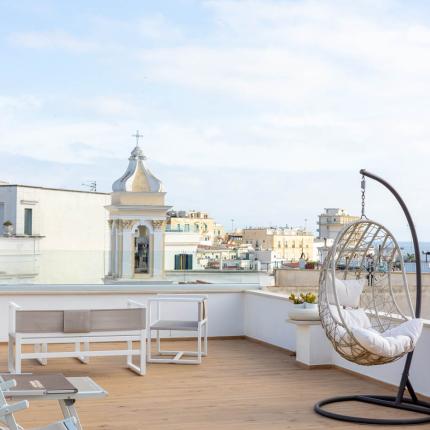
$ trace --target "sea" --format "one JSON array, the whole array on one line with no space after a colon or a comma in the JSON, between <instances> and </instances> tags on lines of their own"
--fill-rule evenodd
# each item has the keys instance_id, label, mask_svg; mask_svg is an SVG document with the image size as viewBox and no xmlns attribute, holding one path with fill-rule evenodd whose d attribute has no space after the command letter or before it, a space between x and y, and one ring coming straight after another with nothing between
<instances>
[{"instance_id":1,"label":"sea","mask_svg":"<svg viewBox=\"0 0 430 430\"><path fill-rule=\"evenodd\" d=\"M423 252L430 252L430 242L419 242L421 254L420 256L422 272L430 272L430 255L427 256L427 262L426 259L426 255L423 255ZM408 254L414 254L414 250L413 243L405 241L399 241L399 245L402 251L402 253L405 257ZM405 263L405 268L407 272L415 272L415 263L410 263Z\"/></svg>"}]
</instances>

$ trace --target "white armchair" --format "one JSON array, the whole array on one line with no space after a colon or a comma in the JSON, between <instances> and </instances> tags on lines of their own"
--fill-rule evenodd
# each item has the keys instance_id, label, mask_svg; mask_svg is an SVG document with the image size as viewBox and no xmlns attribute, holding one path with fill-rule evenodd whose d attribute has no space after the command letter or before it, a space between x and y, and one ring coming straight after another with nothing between
<instances>
[{"instance_id":1,"label":"white armchair","mask_svg":"<svg viewBox=\"0 0 430 430\"><path fill-rule=\"evenodd\" d=\"M208 297L204 295L178 294L169 295L165 294L160 294L148 300L148 334L147 361L151 363L199 364L202 362L202 357L207 355L208 351ZM197 338L197 349L193 351L162 350L160 332L162 331L171 331L196 333ZM195 304L194 318L190 318L186 320L169 319L162 312L163 305L169 304ZM156 331L156 342L157 356L152 356L151 340L153 331ZM182 358L185 356L196 358Z\"/></svg>"}]
</instances>

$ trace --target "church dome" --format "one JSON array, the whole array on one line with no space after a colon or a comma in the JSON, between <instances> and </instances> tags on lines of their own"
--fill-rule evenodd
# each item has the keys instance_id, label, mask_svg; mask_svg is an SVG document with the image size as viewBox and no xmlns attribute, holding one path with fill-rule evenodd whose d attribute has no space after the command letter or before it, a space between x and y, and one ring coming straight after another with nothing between
<instances>
[{"instance_id":1,"label":"church dome","mask_svg":"<svg viewBox=\"0 0 430 430\"><path fill-rule=\"evenodd\" d=\"M162 182L152 174L148 168L146 168L143 162L146 158L143 153L137 142L136 146L131 153L129 160L129 164L124 174L117 180L113 183L112 190L116 192L164 192L164 188Z\"/></svg>"}]
</instances>

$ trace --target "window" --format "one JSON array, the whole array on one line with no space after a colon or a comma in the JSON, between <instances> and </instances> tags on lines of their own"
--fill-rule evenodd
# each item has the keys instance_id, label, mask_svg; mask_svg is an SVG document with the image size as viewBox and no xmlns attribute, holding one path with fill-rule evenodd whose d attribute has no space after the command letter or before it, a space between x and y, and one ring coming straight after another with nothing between
<instances>
[{"instance_id":1,"label":"window","mask_svg":"<svg viewBox=\"0 0 430 430\"><path fill-rule=\"evenodd\" d=\"M190 230L190 225L189 224L185 224L184 229L185 232L189 232Z\"/></svg>"},{"instance_id":2,"label":"window","mask_svg":"<svg viewBox=\"0 0 430 430\"><path fill-rule=\"evenodd\" d=\"M180 255L175 255L175 270L192 270L193 260L193 255L191 254L178 254Z\"/></svg>"},{"instance_id":3,"label":"window","mask_svg":"<svg viewBox=\"0 0 430 430\"><path fill-rule=\"evenodd\" d=\"M25 208L24 211L24 234L27 235L32 235L32 217L33 219L32 213L32 209L28 208Z\"/></svg>"}]
</instances>

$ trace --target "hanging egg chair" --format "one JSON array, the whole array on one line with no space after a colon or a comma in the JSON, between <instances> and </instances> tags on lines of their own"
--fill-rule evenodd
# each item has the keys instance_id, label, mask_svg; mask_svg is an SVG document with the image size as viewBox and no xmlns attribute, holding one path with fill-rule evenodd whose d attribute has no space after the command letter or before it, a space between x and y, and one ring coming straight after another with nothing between
<instances>
[{"instance_id":1,"label":"hanging egg chair","mask_svg":"<svg viewBox=\"0 0 430 430\"><path fill-rule=\"evenodd\" d=\"M323 328L334 349L345 359L356 364L367 366L385 364L398 360L406 355L405 364L397 394L396 396L359 395L338 397L322 400L315 405L315 411L322 415L339 420L375 424L413 424L430 422L430 404L418 400L409 378L409 371L415 346L421 334L423 323L420 318L421 304L421 274L419 245L414 225L407 207L395 189L383 179L362 169L362 219L345 226L337 236L323 264L319 281L319 312ZM369 177L377 181L390 190L400 204L408 221L414 244L414 250L418 261L416 265L416 289L412 292L409 288L401 250L392 233L380 223L368 219L365 215L365 177ZM420 413L425 416L398 419L357 417L335 413L324 409L325 405L348 401L356 401ZM410 397L405 397L405 388L409 390ZM415 306L411 297L415 296Z\"/></svg>"},{"instance_id":2,"label":"hanging egg chair","mask_svg":"<svg viewBox=\"0 0 430 430\"><path fill-rule=\"evenodd\" d=\"M396 338L392 333L397 334L402 323L416 326L418 336L422 325L421 321L411 321L415 315L407 282L401 250L396 240L386 227L374 221L363 219L348 225L339 233L324 263L319 282L319 310L322 324L327 336L338 353L346 359L357 364L366 365L384 364L397 360L413 349L418 338L408 339L404 336ZM379 333L383 337L380 349L376 343ZM369 330L370 344L366 339L364 330Z\"/></svg>"}]
</instances>

